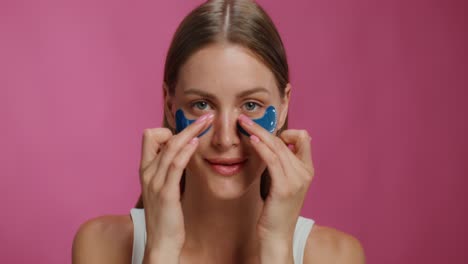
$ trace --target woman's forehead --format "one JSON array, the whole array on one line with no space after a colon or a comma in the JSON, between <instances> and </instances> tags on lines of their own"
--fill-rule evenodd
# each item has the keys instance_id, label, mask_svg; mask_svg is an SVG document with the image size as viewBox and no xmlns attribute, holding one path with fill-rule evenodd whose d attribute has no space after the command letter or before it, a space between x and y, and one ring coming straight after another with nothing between
<instances>
[{"instance_id":1,"label":"woman's forehead","mask_svg":"<svg viewBox=\"0 0 468 264\"><path fill-rule=\"evenodd\" d=\"M179 72L176 93L184 93L191 90L205 91L211 93L223 93L227 95L230 93L237 94L254 89L261 90L265 90L272 95L279 95L274 76L270 69L248 50L238 45L227 44L214 44L206 47L194 53L183 66Z\"/></svg>"}]
</instances>

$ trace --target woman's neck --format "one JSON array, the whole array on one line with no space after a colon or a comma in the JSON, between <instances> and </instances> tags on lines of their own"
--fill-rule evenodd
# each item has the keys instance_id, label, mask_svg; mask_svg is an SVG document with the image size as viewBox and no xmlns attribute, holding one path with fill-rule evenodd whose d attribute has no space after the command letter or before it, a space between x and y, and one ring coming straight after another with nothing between
<instances>
[{"instance_id":1,"label":"woman's neck","mask_svg":"<svg viewBox=\"0 0 468 264\"><path fill-rule=\"evenodd\" d=\"M193 255L192 253L206 261L205 263L215 262L216 263L227 263L232 260L233 263L247 263L250 259L255 258L258 251L258 241L256 229L258 219L262 210L263 204L259 191L259 181L252 185L250 189L240 198L233 200L223 200L216 197L209 191L200 186L194 186L197 184L186 180L186 185L182 200L182 208L184 216L186 237L184 248L185 254Z\"/></svg>"}]
</instances>

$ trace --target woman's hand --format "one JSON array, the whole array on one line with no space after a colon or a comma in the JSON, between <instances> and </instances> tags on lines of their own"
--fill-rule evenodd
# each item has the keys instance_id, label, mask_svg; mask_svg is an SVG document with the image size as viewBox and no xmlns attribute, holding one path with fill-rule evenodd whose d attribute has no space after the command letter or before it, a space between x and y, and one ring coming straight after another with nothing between
<instances>
[{"instance_id":1,"label":"woman's hand","mask_svg":"<svg viewBox=\"0 0 468 264\"><path fill-rule=\"evenodd\" d=\"M184 221L180 199L180 182L183 172L191 157L198 145L198 135L209 126L213 119L213 115L207 114L200 118L177 135L173 135L169 129L163 128L146 129L144 132L142 146L142 155L139 172L142 191L142 197L144 205L147 235L147 241L145 255L145 260L156 257L162 259L155 252L167 254L169 252L173 255L182 249L185 239Z\"/></svg>"},{"instance_id":2,"label":"woman's hand","mask_svg":"<svg viewBox=\"0 0 468 264\"><path fill-rule=\"evenodd\" d=\"M305 197L314 175L314 169L311 154L311 149L310 144L311 138L306 130L284 130L279 137L273 135L244 115L239 116L241 126L251 135L250 139L254 148L262 159L266 164L271 177L271 183L269 195L266 199L262 212L257 225L257 230L261 243L261 248L266 250L264 256L274 254L290 254L290 259L292 259L292 242L295 228ZM293 145L294 151L288 148L288 144Z\"/></svg>"}]
</instances>

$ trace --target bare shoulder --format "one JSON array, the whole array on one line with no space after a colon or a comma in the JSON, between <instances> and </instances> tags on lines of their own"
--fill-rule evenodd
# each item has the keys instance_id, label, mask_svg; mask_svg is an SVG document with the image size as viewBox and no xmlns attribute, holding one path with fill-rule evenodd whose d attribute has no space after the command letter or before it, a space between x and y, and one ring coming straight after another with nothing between
<instances>
[{"instance_id":1,"label":"bare shoulder","mask_svg":"<svg viewBox=\"0 0 468 264\"><path fill-rule=\"evenodd\" d=\"M364 250L359 240L351 235L330 227L322 226L315 224L312 229L308 237L304 254L304 263L309 264L321 263L322 264L332 263L337 264L365 264L365 255Z\"/></svg>"},{"instance_id":2,"label":"bare shoulder","mask_svg":"<svg viewBox=\"0 0 468 264\"><path fill-rule=\"evenodd\" d=\"M87 220L79 228L74 238L72 248L72 263L77 264L88 263L86 264L100 263L104 264L109 263L131 263L133 239L133 224L130 215L106 215Z\"/></svg>"}]
</instances>

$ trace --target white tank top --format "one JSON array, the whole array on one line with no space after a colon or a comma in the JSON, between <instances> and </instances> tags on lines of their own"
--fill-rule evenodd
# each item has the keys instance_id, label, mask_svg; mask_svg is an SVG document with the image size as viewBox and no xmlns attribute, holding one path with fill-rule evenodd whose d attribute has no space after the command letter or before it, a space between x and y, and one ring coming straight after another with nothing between
<instances>
[{"instance_id":1,"label":"white tank top","mask_svg":"<svg viewBox=\"0 0 468 264\"><path fill-rule=\"evenodd\" d=\"M134 226L133 247L132 260L132 264L141 264L143 260L145 247L146 243L146 230L144 210L145 209L133 208L131 210L131 216ZM314 220L300 216L297 221L293 238L293 250L294 264L302 264L305 246L308 236L315 222Z\"/></svg>"}]
</instances>

